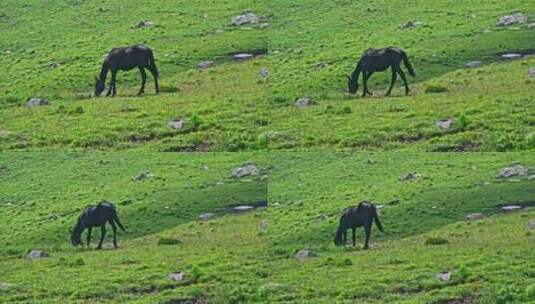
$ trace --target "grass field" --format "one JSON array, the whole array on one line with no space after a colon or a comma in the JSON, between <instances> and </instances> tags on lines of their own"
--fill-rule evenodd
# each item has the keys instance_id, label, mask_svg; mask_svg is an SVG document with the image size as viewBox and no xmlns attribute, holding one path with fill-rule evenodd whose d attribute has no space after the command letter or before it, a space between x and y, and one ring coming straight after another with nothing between
<instances>
[{"instance_id":1,"label":"grass field","mask_svg":"<svg viewBox=\"0 0 535 304\"><path fill-rule=\"evenodd\" d=\"M253 161L262 171L266 166L266 157L260 153L218 154L189 154L179 158L173 153L98 153L94 154L66 153L24 153L3 153L0 162L3 168L0 177L1 198L0 251L0 302L5 303L96 303L134 302L139 303L188 303L185 299L201 300L205 298L220 303L262 296L257 289L268 274L263 259L266 241L259 224L267 215L260 210L242 214L230 214L224 208L238 204L249 204L267 199L267 183L261 179L265 172L237 179L229 178L233 168ZM116 203L121 220L128 230L119 233L119 250L108 250L112 240L109 231L105 250L98 251L72 247L69 243L69 231L86 205L94 204L103 199ZM40 249L50 254L49 258L31 261L22 257L31 249ZM184 272L185 279L179 283L166 278L171 272ZM208 221L198 221L197 216L208 211L219 215ZM132 179L141 172L149 172L154 175L151 179L136 181ZM93 249L100 236L93 232Z\"/></svg>"},{"instance_id":2,"label":"grass field","mask_svg":"<svg viewBox=\"0 0 535 304\"><path fill-rule=\"evenodd\" d=\"M535 212L530 208L510 214L503 213L500 207L506 204L535 206L534 180L525 177L503 180L495 178L501 169L513 163L520 163L531 168L531 175L535 172L533 155L525 153L490 153L458 154L426 153L417 154L391 153L279 153L269 155L273 165L269 186L270 252L274 258L271 277L271 303L428 303L531 303L535 301L533 290L535 282L532 244L535 233L526 227L527 223L535 218ZM381 233L373 226L370 251L362 251L364 232L361 227L357 232L357 248L343 248L334 246L332 235L337 228L339 216L346 207L358 204L361 200L370 200L381 206L380 216L385 232ZM295 253L303 249L312 251L316 256L302 262L294 258ZM422 175L422 179L411 181L400 181L399 177L413 171ZM483 213L486 218L473 222L466 222L465 215L476 212ZM435 276L440 272L451 272L451 281L441 282ZM435 240L448 243L442 245L425 245Z\"/></svg>"}]
</instances>

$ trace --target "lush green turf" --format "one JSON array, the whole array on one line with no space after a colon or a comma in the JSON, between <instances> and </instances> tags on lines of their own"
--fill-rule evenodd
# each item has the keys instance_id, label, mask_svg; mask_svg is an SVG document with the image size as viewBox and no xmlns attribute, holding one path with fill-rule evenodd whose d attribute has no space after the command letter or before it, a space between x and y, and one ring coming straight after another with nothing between
<instances>
[{"instance_id":1,"label":"lush green turf","mask_svg":"<svg viewBox=\"0 0 535 304\"><path fill-rule=\"evenodd\" d=\"M533 119L535 106L533 91L535 82L527 76L528 67L535 66L534 59L524 59L517 62L502 62L498 54L516 51L532 52L535 32L524 24L503 28L495 25L500 17L517 10L533 15L535 4L515 1L464 1L460 6L458 1L445 0L427 1L375 1L295 1L289 4L285 1L275 1L275 25L269 36L270 64L273 72L270 78L271 124L271 149L294 149L341 148L381 150L402 149L425 151L503 151L534 149L535 132ZM375 97L363 99L348 96L346 75L350 74L363 51L370 47L384 47L394 45L406 49L417 72L417 79L409 79L412 89L411 96L404 98L400 78L392 98L382 98L390 80L390 72L374 74L370 84ZM311 97L317 105L300 110L292 105L300 97ZM435 126L436 120L454 118L453 128L444 132ZM466 70L463 64L473 60L482 60L484 67L474 70ZM429 86L439 86L447 89L447 93L424 93ZM402 25L411 20L423 22L421 26L409 29L400 29ZM325 68L319 68L317 63L325 63Z\"/></svg>"},{"instance_id":2,"label":"lush green turf","mask_svg":"<svg viewBox=\"0 0 535 304\"><path fill-rule=\"evenodd\" d=\"M531 167L530 175L535 174L534 159L531 154L450 154L428 153L414 154L396 153L367 154L321 153L278 153L270 154L270 162L273 166L269 186L269 217L272 222L269 235L271 241L270 254L276 257L270 267L273 271L270 277L272 302L331 303L336 299L343 303L452 303L445 299L468 298L477 299L481 303L510 303L514 301L535 301L533 290L535 282L532 243L534 234L524 227L535 215L533 210L523 211L510 215L499 212L502 204L535 205L534 181L523 177L505 181L495 178L500 169L513 163L520 163ZM338 224L338 217L347 206L355 205L361 200L370 200L385 207L380 209L380 216L385 229L384 234L373 228L371 251L361 251L364 233L362 229L358 230L358 248L340 248L334 246L332 235ZM302 248L311 250L318 255L303 262L297 261L293 255ZM478 222L466 223L464 216L473 212L482 212L487 218ZM421 173L422 179L414 181L401 181L397 179L409 172ZM442 271L453 271L451 282L441 283L435 275ZM439 237L448 240L447 245L425 245L426 239Z\"/></svg>"},{"instance_id":3,"label":"lush green turf","mask_svg":"<svg viewBox=\"0 0 535 304\"><path fill-rule=\"evenodd\" d=\"M45 303L71 302L88 303L102 302L107 303L129 302L148 303L163 302L181 298L205 298L218 303L261 297L260 286L267 274L262 256L267 252L264 248L267 243L259 225L266 216L262 210L244 214L228 214L224 208L230 205L251 203L267 199L267 185L261 174L237 179L229 178L232 168L254 161L261 169L266 167L266 156L256 153L223 154L125 153L91 154L69 153L2 153L0 160L3 169L0 178L2 193L0 200L0 244L0 283L11 285L6 289L0 288L0 302ZM117 204L120 217L127 230L119 233L120 249L97 251L70 247L68 230L73 227L78 215L86 205L95 203L105 198ZM43 249L52 256L41 260L29 261L22 257L29 249ZM186 278L184 282L174 282L167 278L169 273L183 271ZM205 222L196 220L199 214L213 211L220 216ZM139 181L132 180L138 173L147 171L155 175L152 179ZM162 241L176 240L180 243L173 245L158 245ZM93 248L99 236L98 231L93 237ZM112 242L108 234L107 247Z\"/></svg>"},{"instance_id":4,"label":"lush green turf","mask_svg":"<svg viewBox=\"0 0 535 304\"><path fill-rule=\"evenodd\" d=\"M152 150L193 151L228 151L264 148L267 143L261 131L267 123L264 81L258 72L266 62L260 58L240 63L230 60L229 53L267 49L265 30L256 25L230 26L231 18L250 9L260 15L265 13L264 5L244 1L219 2L215 4L210 1L152 1L149 6L145 1L130 1L127 6L113 1L88 2L84 1L23 2L17 1L3 1L0 5L0 33L3 38L0 44L2 55L0 82L0 140L0 148L7 149L63 147L120 148L140 147ZM149 77L145 97L134 97L140 85L140 77L138 71L120 72L118 78L118 98L92 98L94 78L98 74L103 56L113 47L133 44L145 43L154 49L161 74L162 95L154 96L152 78ZM25 107L25 100L30 97L41 97L50 101L52 105L32 110ZM170 129L167 123L173 118L183 118L187 121L183 130ZM196 68L197 63L204 60L217 61L213 68L201 71ZM132 28L141 20L151 20L155 25L145 28ZM50 68L51 63L60 63L58 68Z\"/></svg>"}]
</instances>

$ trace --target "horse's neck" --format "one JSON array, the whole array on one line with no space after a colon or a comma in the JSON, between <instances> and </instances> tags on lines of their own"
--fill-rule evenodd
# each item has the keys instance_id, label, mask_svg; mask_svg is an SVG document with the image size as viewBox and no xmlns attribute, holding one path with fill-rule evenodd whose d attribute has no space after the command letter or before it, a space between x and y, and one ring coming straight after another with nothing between
<instances>
[{"instance_id":1,"label":"horse's neck","mask_svg":"<svg viewBox=\"0 0 535 304\"><path fill-rule=\"evenodd\" d=\"M109 70L109 63L105 60L102 65L100 73L99 78L100 79L104 81L105 80Z\"/></svg>"},{"instance_id":2,"label":"horse's neck","mask_svg":"<svg viewBox=\"0 0 535 304\"><path fill-rule=\"evenodd\" d=\"M360 61L359 63L353 72L351 76L352 80L354 81L358 81L359 73L360 75L361 70Z\"/></svg>"}]
</instances>

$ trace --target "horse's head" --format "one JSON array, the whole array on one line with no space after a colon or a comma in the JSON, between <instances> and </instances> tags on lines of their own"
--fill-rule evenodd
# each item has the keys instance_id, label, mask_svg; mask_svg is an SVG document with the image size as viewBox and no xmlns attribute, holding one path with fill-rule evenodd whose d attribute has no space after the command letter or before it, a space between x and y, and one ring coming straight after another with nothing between
<instances>
[{"instance_id":1,"label":"horse's head","mask_svg":"<svg viewBox=\"0 0 535 304\"><path fill-rule=\"evenodd\" d=\"M97 77L95 77L95 83L94 92L94 96L96 97L100 96L102 92L103 92L105 88L105 84L104 80L101 79Z\"/></svg>"},{"instance_id":2,"label":"horse's head","mask_svg":"<svg viewBox=\"0 0 535 304\"><path fill-rule=\"evenodd\" d=\"M77 246L81 244L81 232L77 231L79 230L75 228L73 232L73 230L70 230L71 236L71 243L73 246Z\"/></svg>"},{"instance_id":3,"label":"horse's head","mask_svg":"<svg viewBox=\"0 0 535 304\"><path fill-rule=\"evenodd\" d=\"M338 246L343 245L342 234L342 233L341 229L337 229L335 233L334 234L334 242L336 246Z\"/></svg>"},{"instance_id":4,"label":"horse's head","mask_svg":"<svg viewBox=\"0 0 535 304\"><path fill-rule=\"evenodd\" d=\"M356 93L358 89L358 86L357 81L353 80L350 76L347 76L348 82L348 88L349 94L353 94L352 95Z\"/></svg>"}]
</instances>

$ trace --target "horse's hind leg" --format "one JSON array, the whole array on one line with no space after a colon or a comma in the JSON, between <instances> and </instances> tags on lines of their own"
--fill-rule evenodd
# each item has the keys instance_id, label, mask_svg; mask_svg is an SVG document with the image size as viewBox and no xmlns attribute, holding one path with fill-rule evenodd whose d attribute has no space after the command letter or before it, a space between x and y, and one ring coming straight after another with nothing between
<instances>
[{"instance_id":1,"label":"horse's hind leg","mask_svg":"<svg viewBox=\"0 0 535 304\"><path fill-rule=\"evenodd\" d=\"M117 228L114 222L113 221L112 219L110 222L110 223L112 227L113 235L113 242L114 248L118 248L116 235L117 233Z\"/></svg>"},{"instance_id":2,"label":"horse's hind leg","mask_svg":"<svg viewBox=\"0 0 535 304\"><path fill-rule=\"evenodd\" d=\"M149 71L150 71L153 77L155 84L155 93L158 94L159 92L158 76L158 72L153 67L149 67Z\"/></svg>"},{"instance_id":3,"label":"horse's hind leg","mask_svg":"<svg viewBox=\"0 0 535 304\"><path fill-rule=\"evenodd\" d=\"M142 77L142 81L140 90L137 95L140 95L144 93L145 86L146 82L147 75L144 68L143 67L139 67L139 71L140 71Z\"/></svg>"},{"instance_id":4,"label":"horse's hind leg","mask_svg":"<svg viewBox=\"0 0 535 304\"><path fill-rule=\"evenodd\" d=\"M112 77L111 75L110 85L107 92L106 96L110 96L111 95L112 97L116 95L116 77L117 71L112 71Z\"/></svg>"},{"instance_id":5,"label":"horse's hind leg","mask_svg":"<svg viewBox=\"0 0 535 304\"><path fill-rule=\"evenodd\" d=\"M368 246L371 233L371 223L367 225L365 225L365 242L364 249L368 249L369 248Z\"/></svg>"},{"instance_id":6,"label":"horse's hind leg","mask_svg":"<svg viewBox=\"0 0 535 304\"><path fill-rule=\"evenodd\" d=\"M369 80L374 73L374 71L372 71L368 73L368 75L367 79ZM366 86L366 93L371 96L373 96L373 93L369 91L369 90Z\"/></svg>"},{"instance_id":7,"label":"horse's hind leg","mask_svg":"<svg viewBox=\"0 0 535 304\"><path fill-rule=\"evenodd\" d=\"M90 247L90 243L91 237L92 228L90 227L88 228L87 237L87 247Z\"/></svg>"},{"instance_id":8,"label":"horse's hind leg","mask_svg":"<svg viewBox=\"0 0 535 304\"><path fill-rule=\"evenodd\" d=\"M392 67L392 74L391 83L389 88L386 94L386 96L388 96L390 95L393 88L397 79L397 75L396 68L394 67Z\"/></svg>"},{"instance_id":9,"label":"horse's hind leg","mask_svg":"<svg viewBox=\"0 0 535 304\"><path fill-rule=\"evenodd\" d=\"M106 232L105 224L104 223L101 227L101 235L99 244L97 248L97 249L101 249L102 248L102 244L104 240Z\"/></svg>"},{"instance_id":10,"label":"horse's hind leg","mask_svg":"<svg viewBox=\"0 0 535 304\"><path fill-rule=\"evenodd\" d=\"M410 90L409 89L407 80L405 74L402 69L398 66L397 69L397 71L401 77L404 83L405 89L405 95L408 95Z\"/></svg>"}]
</instances>

